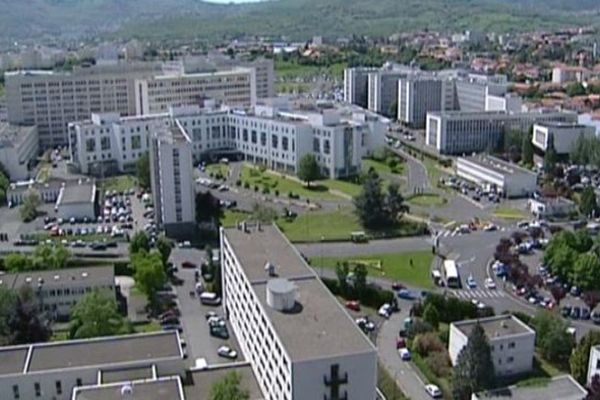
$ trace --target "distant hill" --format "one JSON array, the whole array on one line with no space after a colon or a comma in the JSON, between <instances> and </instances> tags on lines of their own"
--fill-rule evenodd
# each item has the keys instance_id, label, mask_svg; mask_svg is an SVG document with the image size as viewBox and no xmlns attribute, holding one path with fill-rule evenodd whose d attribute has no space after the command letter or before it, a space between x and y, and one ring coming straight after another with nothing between
<instances>
[{"instance_id":1,"label":"distant hill","mask_svg":"<svg viewBox=\"0 0 600 400\"><path fill-rule=\"evenodd\" d=\"M194 37L211 39L244 35L286 35L292 39L305 39L313 35L338 36L357 34L380 36L397 32L426 29L439 30L471 29L489 31L548 29L565 26L599 24L600 3L596 0L299 0L273 0L257 3L230 5L208 3L197 0L0 0L0 36L19 37L33 37L45 34L57 34L82 36L114 31L119 35L157 38L168 37Z\"/></svg>"}]
</instances>

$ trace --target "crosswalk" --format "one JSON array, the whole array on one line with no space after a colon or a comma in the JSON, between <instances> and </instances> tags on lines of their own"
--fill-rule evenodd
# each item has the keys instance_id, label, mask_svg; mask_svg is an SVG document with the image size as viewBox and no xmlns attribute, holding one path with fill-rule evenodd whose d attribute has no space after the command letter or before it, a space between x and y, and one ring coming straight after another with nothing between
<instances>
[{"instance_id":1,"label":"crosswalk","mask_svg":"<svg viewBox=\"0 0 600 400\"><path fill-rule=\"evenodd\" d=\"M456 297L464 299L473 299L496 298L502 298L507 295L502 291L497 290L479 289L465 289L463 290L452 290L451 293Z\"/></svg>"},{"instance_id":2,"label":"crosswalk","mask_svg":"<svg viewBox=\"0 0 600 400\"><path fill-rule=\"evenodd\" d=\"M440 231L438 236L441 237L454 237L461 234L458 230L454 229L454 230L445 229ZM501 227L497 230L503 232L507 230L507 228L505 227Z\"/></svg>"}]
</instances>

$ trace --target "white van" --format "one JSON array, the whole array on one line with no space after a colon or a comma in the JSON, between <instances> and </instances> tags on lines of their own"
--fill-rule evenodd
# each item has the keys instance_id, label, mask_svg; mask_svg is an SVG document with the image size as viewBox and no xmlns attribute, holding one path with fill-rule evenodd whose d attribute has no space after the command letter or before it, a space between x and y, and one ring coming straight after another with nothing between
<instances>
[{"instance_id":1,"label":"white van","mask_svg":"<svg viewBox=\"0 0 600 400\"><path fill-rule=\"evenodd\" d=\"M197 282L195 285L195 290L198 295L202 294L203 291L204 293L204 288L202 282Z\"/></svg>"},{"instance_id":2,"label":"white van","mask_svg":"<svg viewBox=\"0 0 600 400\"><path fill-rule=\"evenodd\" d=\"M211 292L204 292L198 297L200 298L200 302L205 305L218 305L222 302L221 301L220 297L215 293Z\"/></svg>"}]
</instances>

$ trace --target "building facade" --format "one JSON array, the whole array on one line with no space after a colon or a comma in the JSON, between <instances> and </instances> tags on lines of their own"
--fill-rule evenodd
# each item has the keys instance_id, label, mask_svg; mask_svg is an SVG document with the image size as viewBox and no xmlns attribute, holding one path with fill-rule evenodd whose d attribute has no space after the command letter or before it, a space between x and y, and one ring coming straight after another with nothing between
<instances>
[{"instance_id":1,"label":"building facade","mask_svg":"<svg viewBox=\"0 0 600 400\"><path fill-rule=\"evenodd\" d=\"M551 136L552 138L555 151L559 154L570 154L574 149L577 140L581 137L590 138L595 137L595 128L591 126L573 123L542 122L534 125L533 132L532 142L535 147L545 152L547 148Z\"/></svg>"},{"instance_id":2,"label":"building facade","mask_svg":"<svg viewBox=\"0 0 600 400\"><path fill-rule=\"evenodd\" d=\"M398 91L398 82L400 78L406 76L406 72L402 71L398 71L391 69L383 69L368 74L368 109L379 114L389 117L393 116L397 112L393 107L397 107Z\"/></svg>"},{"instance_id":3,"label":"building facade","mask_svg":"<svg viewBox=\"0 0 600 400\"><path fill-rule=\"evenodd\" d=\"M87 219L93 222L96 218L96 212L98 207L97 198L97 191L95 182L91 181L84 182L80 181L75 184L65 185L61 187L58 197L56 201L55 210L58 218L62 218L64 220L68 220L72 218L79 219Z\"/></svg>"},{"instance_id":4,"label":"building facade","mask_svg":"<svg viewBox=\"0 0 600 400\"><path fill-rule=\"evenodd\" d=\"M23 126L0 123L0 163L8 174L8 178L12 181L22 181L30 178L31 169L39 153L39 140L37 126Z\"/></svg>"},{"instance_id":5,"label":"building facade","mask_svg":"<svg viewBox=\"0 0 600 400\"><path fill-rule=\"evenodd\" d=\"M358 67L354 68L348 68L344 70L344 101L350 104L354 104L364 108L368 108L368 77L370 72L376 72L377 68Z\"/></svg>"},{"instance_id":6,"label":"building facade","mask_svg":"<svg viewBox=\"0 0 600 400\"><path fill-rule=\"evenodd\" d=\"M310 268L306 264L300 255L275 226L250 225L244 222L233 229L221 229L221 255L223 287L223 308L238 338L241 350L250 362L265 399L269 400L358 399L372 400L376 398L377 356L373 346Z\"/></svg>"},{"instance_id":7,"label":"building facade","mask_svg":"<svg viewBox=\"0 0 600 400\"><path fill-rule=\"evenodd\" d=\"M533 359L535 348L535 331L512 315L502 315L493 317L450 323L449 353L452 365L456 365L459 353L467 345L469 336L474 326L478 324L483 328L491 348L491 355L494 366L495 376L510 376L530 372L533 366Z\"/></svg>"}]
</instances>

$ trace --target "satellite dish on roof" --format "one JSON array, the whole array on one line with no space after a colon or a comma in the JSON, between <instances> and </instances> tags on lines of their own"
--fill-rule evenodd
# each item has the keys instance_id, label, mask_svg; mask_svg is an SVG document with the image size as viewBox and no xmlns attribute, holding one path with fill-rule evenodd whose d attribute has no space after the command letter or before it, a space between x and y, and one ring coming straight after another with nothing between
<instances>
[{"instance_id":1,"label":"satellite dish on roof","mask_svg":"<svg viewBox=\"0 0 600 400\"><path fill-rule=\"evenodd\" d=\"M270 277L272 277L276 276L276 269L275 265L269 262L267 262L264 268Z\"/></svg>"},{"instance_id":2,"label":"satellite dish on roof","mask_svg":"<svg viewBox=\"0 0 600 400\"><path fill-rule=\"evenodd\" d=\"M121 396L126 397L124 396L129 396L133 394L133 386L129 384L126 384L122 386L120 392Z\"/></svg>"}]
</instances>

